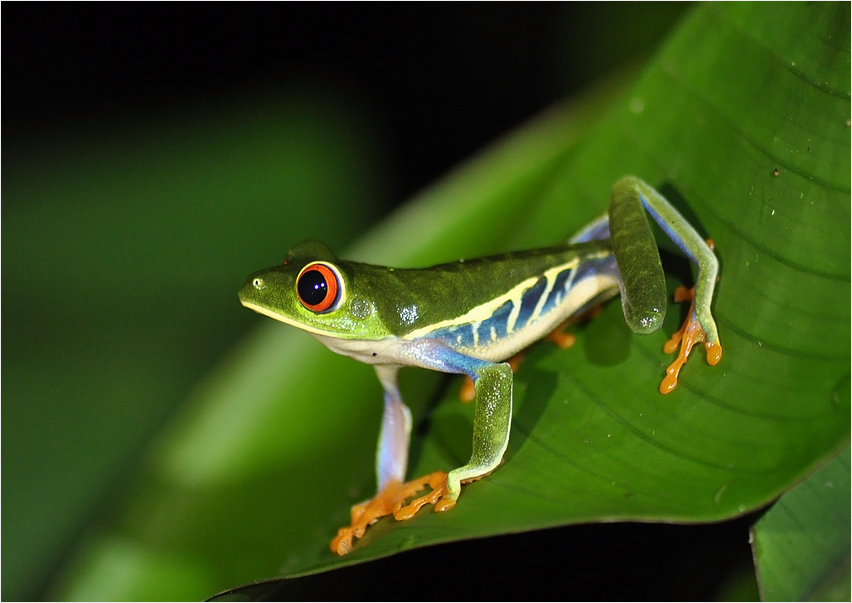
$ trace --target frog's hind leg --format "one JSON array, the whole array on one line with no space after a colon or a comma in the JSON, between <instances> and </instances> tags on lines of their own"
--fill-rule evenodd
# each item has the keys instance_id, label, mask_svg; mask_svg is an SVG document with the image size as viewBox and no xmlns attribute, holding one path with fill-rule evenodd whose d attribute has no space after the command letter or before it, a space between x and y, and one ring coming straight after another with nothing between
<instances>
[{"instance_id":1,"label":"frog's hind leg","mask_svg":"<svg viewBox=\"0 0 852 603\"><path fill-rule=\"evenodd\" d=\"M636 177L626 176L618 181L613 188L609 211L613 225L613 246L625 288L622 299L625 304L625 316L635 331L634 321L628 314L628 305L638 308L641 323L641 308L649 309L659 304L635 299L651 299L649 282L658 279L662 282L662 272L655 270L649 277L648 267L654 262L641 256L655 254L659 263L656 247L650 251L650 244L643 243L650 235L637 235L641 222L647 227L647 220L639 220L643 208L683 252L696 268L695 288L676 291L676 301L692 301L691 307L685 324L666 345L665 350L669 354L681 343L681 353L667 371L667 375L660 387L661 393L668 393L676 386L678 373L695 342L704 341L708 363L715 366L721 358L722 349L715 321L711 311L711 304L718 275L719 266L712 241L705 241L686 219L655 189ZM654 321L655 325L661 321L662 311ZM648 250L637 249L637 242ZM629 286L631 280L636 282Z\"/></svg>"},{"instance_id":2,"label":"frog's hind leg","mask_svg":"<svg viewBox=\"0 0 852 603\"><path fill-rule=\"evenodd\" d=\"M610 231L609 218L608 213L600 216L585 226L570 238L569 242L573 244L587 242L595 240L602 240L610 238Z\"/></svg>"},{"instance_id":3,"label":"frog's hind leg","mask_svg":"<svg viewBox=\"0 0 852 603\"><path fill-rule=\"evenodd\" d=\"M679 350L678 355L666 370L666 375L659 387L660 393L666 394L672 391L677 385L677 381L680 370L686 362L694 344L701 342L705 342L707 363L713 367L721 360L722 350L718 338L714 341L709 338L697 315L696 306L696 287L689 288L681 286L676 289L674 295L675 302L690 301L690 306L687 317L682 326L664 345L664 352L670 354Z\"/></svg>"}]
</instances>

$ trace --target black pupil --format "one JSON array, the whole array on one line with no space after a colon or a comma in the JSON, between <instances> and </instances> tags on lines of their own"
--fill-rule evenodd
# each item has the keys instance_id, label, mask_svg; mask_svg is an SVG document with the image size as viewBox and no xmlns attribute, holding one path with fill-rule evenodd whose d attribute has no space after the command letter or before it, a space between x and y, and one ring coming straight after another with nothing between
<instances>
[{"instance_id":1,"label":"black pupil","mask_svg":"<svg viewBox=\"0 0 852 603\"><path fill-rule=\"evenodd\" d=\"M298 284L298 293L301 299L308 305L312 306L320 304L326 297L328 290L328 285L324 276L317 270L307 270L300 278Z\"/></svg>"}]
</instances>

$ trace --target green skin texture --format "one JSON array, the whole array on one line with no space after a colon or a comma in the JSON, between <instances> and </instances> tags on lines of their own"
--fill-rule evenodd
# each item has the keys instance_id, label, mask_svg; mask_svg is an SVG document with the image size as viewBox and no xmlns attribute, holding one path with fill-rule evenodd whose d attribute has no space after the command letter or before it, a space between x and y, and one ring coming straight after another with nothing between
<instances>
[{"instance_id":1,"label":"green skin texture","mask_svg":"<svg viewBox=\"0 0 852 603\"><path fill-rule=\"evenodd\" d=\"M657 190L634 176L624 176L613 186L607 215L587 227L565 245L444 264L422 269L397 269L340 260L322 243L308 242L293 249L283 264L251 274L238 296L244 306L307 331L332 350L373 365L385 391L385 408L377 455L377 477L380 492L391 480L405 481L411 418L397 387L396 373L401 366L418 366L446 372L467 374L473 379L476 391L472 458L467 464L449 472L447 500L457 500L463 483L484 476L499 466L508 442L512 412L512 370L504 360L549 333L568 318L620 292L626 322L636 334L652 333L661 327L667 304L663 269L645 211L650 214L697 267L694 319L706 330L706 344L719 342L710 307L719 265L715 255L692 227ZM476 344L454 342L429 336L433 329L483 320L505 300L518 301L520 288L554 268L582 268L597 276L567 291L564 302L532 326L522 327L500 341L485 337ZM340 280L336 304L322 312L314 312L300 302L296 284L303 267L318 261L333 269Z\"/></svg>"}]
</instances>

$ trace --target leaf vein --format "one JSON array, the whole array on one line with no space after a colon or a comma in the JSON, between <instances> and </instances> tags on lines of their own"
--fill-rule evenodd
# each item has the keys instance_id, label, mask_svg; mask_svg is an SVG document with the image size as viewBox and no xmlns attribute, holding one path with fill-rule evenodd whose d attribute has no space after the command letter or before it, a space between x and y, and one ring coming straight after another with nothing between
<instances>
[{"instance_id":1,"label":"leaf vein","mask_svg":"<svg viewBox=\"0 0 852 603\"><path fill-rule=\"evenodd\" d=\"M637 437L651 446L671 455L694 463L703 466L724 471L728 473L751 474L756 474L760 471L746 471L733 469L727 464L716 463L686 453L664 444L660 441L652 438L638 429L617 413L599 397L587 388L571 374L566 375L587 398Z\"/></svg>"}]
</instances>

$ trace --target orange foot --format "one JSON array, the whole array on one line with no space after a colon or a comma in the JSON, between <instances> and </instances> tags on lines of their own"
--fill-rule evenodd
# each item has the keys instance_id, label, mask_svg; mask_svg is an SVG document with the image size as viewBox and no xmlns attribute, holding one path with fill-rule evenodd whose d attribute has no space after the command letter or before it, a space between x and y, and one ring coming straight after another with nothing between
<instances>
[{"instance_id":1,"label":"orange foot","mask_svg":"<svg viewBox=\"0 0 852 603\"><path fill-rule=\"evenodd\" d=\"M354 539L362 537L368 526L376 522L379 518L392 514L399 521L411 519L424 504L433 504L438 512L454 507L455 501L444 501L440 500L447 492L447 473L438 471L403 484L395 480L391 482L371 500L355 505L351 509L351 525L339 529L337 535L330 543L331 551L339 555L345 555L351 551ZM431 492L405 505L405 501L424 489L427 484L432 488Z\"/></svg>"},{"instance_id":2,"label":"orange foot","mask_svg":"<svg viewBox=\"0 0 852 603\"><path fill-rule=\"evenodd\" d=\"M675 352L680 344L680 351L676 359L667 369L667 373L658 389L663 395L672 391L677 385L677 378L680 370L687 360L693 345L698 342L705 342L708 365L714 366L720 361L722 353L721 345L717 342L713 343L706 343L706 332L695 317L694 302L695 289L681 286L674 291L674 302L690 301L691 303L687 318L680 330L676 332L664 346L664 352L668 354Z\"/></svg>"}]
</instances>

